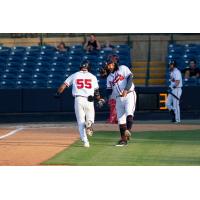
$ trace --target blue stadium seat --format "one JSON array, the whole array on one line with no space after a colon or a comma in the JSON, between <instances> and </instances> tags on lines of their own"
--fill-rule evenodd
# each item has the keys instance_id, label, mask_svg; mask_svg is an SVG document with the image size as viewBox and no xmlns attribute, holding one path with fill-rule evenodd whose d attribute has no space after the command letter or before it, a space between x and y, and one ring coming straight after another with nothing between
<instances>
[{"instance_id":1,"label":"blue stadium seat","mask_svg":"<svg viewBox=\"0 0 200 200\"><path fill-rule=\"evenodd\" d=\"M32 88L47 88L47 81L46 80L44 81L45 80L36 79L32 79L31 84L32 82Z\"/></svg>"},{"instance_id":2,"label":"blue stadium seat","mask_svg":"<svg viewBox=\"0 0 200 200\"><path fill-rule=\"evenodd\" d=\"M68 62L73 62L74 61L81 62L82 58L82 57L76 55L72 55L68 57Z\"/></svg>"},{"instance_id":3,"label":"blue stadium seat","mask_svg":"<svg viewBox=\"0 0 200 200\"><path fill-rule=\"evenodd\" d=\"M21 67L25 68L29 68L32 69L36 67L34 66L38 65L34 62L30 62L26 61L28 62L23 62L21 66Z\"/></svg>"},{"instance_id":4,"label":"blue stadium seat","mask_svg":"<svg viewBox=\"0 0 200 200\"><path fill-rule=\"evenodd\" d=\"M21 63L23 61L23 57L21 56L11 56L8 58L8 62L12 62Z\"/></svg>"},{"instance_id":5,"label":"blue stadium seat","mask_svg":"<svg viewBox=\"0 0 200 200\"><path fill-rule=\"evenodd\" d=\"M1 73L6 67L6 64L0 62L0 69Z\"/></svg>"},{"instance_id":6,"label":"blue stadium seat","mask_svg":"<svg viewBox=\"0 0 200 200\"><path fill-rule=\"evenodd\" d=\"M1 79L16 79L17 77L15 73L6 72L1 74Z\"/></svg>"},{"instance_id":7,"label":"blue stadium seat","mask_svg":"<svg viewBox=\"0 0 200 200\"><path fill-rule=\"evenodd\" d=\"M0 83L0 88L7 88L11 89L12 88L16 88L16 81L12 79L9 79L5 80L1 80Z\"/></svg>"},{"instance_id":8,"label":"blue stadium seat","mask_svg":"<svg viewBox=\"0 0 200 200\"><path fill-rule=\"evenodd\" d=\"M2 56L0 56L0 64L6 64L8 59L8 57Z\"/></svg>"},{"instance_id":9,"label":"blue stadium seat","mask_svg":"<svg viewBox=\"0 0 200 200\"><path fill-rule=\"evenodd\" d=\"M37 63L37 61L38 57L36 56L27 56L23 57L23 62L30 62Z\"/></svg>"},{"instance_id":10,"label":"blue stadium seat","mask_svg":"<svg viewBox=\"0 0 200 200\"><path fill-rule=\"evenodd\" d=\"M40 55L40 51L36 50L32 50L34 51L29 51L25 52L25 55L23 56L30 56L39 57Z\"/></svg>"},{"instance_id":11,"label":"blue stadium seat","mask_svg":"<svg viewBox=\"0 0 200 200\"><path fill-rule=\"evenodd\" d=\"M47 69L51 67L51 63L49 62L41 61L43 62L38 62L36 65L36 67Z\"/></svg>"},{"instance_id":12,"label":"blue stadium seat","mask_svg":"<svg viewBox=\"0 0 200 200\"><path fill-rule=\"evenodd\" d=\"M63 73L61 73L58 71L52 71L48 73L47 78L49 80L58 80L63 78Z\"/></svg>"},{"instance_id":13,"label":"blue stadium seat","mask_svg":"<svg viewBox=\"0 0 200 200\"><path fill-rule=\"evenodd\" d=\"M55 52L51 50L48 50L44 51L44 50L40 52L40 56L46 56L53 57L55 53Z\"/></svg>"},{"instance_id":14,"label":"blue stadium seat","mask_svg":"<svg viewBox=\"0 0 200 200\"><path fill-rule=\"evenodd\" d=\"M80 49L78 50L83 50L83 46L81 45L72 45L70 48L70 50L75 50Z\"/></svg>"},{"instance_id":15,"label":"blue stadium seat","mask_svg":"<svg viewBox=\"0 0 200 200\"><path fill-rule=\"evenodd\" d=\"M54 56L53 58L53 62L61 62L66 63L68 59L68 57L67 56L63 56L57 55L59 56Z\"/></svg>"},{"instance_id":16,"label":"blue stadium seat","mask_svg":"<svg viewBox=\"0 0 200 200\"><path fill-rule=\"evenodd\" d=\"M50 79L47 81L47 88L58 88L63 82L64 81L60 80L56 79L58 80Z\"/></svg>"},{"instance_id":17,"label":"blue stadium seat","mask_svg":"<svg viewBox=\"0 0 200 200\"><path fill-rule=\"evenodd\" d=\"M43 51L47 51L45 50L50 51L56 51L56 48L53 46L47 45L43 45L42 47L41 45L41 50Z\"/></svg>"},{"instance_id":18,"label":"blue stadium seat","mask_svg":"<svg viewBox=\"0 0 200 200\"><path fill-rule=\"evenodd\" d=\"M39 79L43 80L47 79L47 73L46 73L42 71L38 72L33 72L32 77L34 79Z\"/></svg>"},{"instance_id":19,"label":"blue stadium seat","mask_svg":"<svg viewBox=\"0 0 200 200\"><path fill-rule=\"evenodd\" d=\"M28 51L41 51L41 46L29 46L25 49Z\"/></svg>"},{"instance_id":20,"label":"blue stadium seat","mask_svg":"<svg viewBox=\"0 0 200 200\"><path fill-rule=\"evenodd\" d=\"M65 68L66 68L67 64L64 62L53 62L51 65L51 67L53 67L61 70Z\"/></svg>"},{"instance_id":21,"label":"blue stadium seat","mask_svg":"<svg viewBox=\"0 0 200 200\"><path fill-rule=\"evenodd\" d=\"M82 56L84 53L85 52L81 49L74 49L69 51L69 57L71 55Z\"/></svg>"},{"instance_id":22,"label":"blue stadium seat","mask_svg":"<svg viewBox=\"0 0 200 200\"><path fill-rule=\"evenodd\" d=\"M0 52L0 56L8 57L10 55L10 51L5 50L1 50Z\"/></svg>"},{"instance_id":23,"label":"blue stadium seat","mask_svg":"<svg viewBox=\"0 0 200 200\"><path fill-rule=\"evenodd\" d=\"M19 69L21 67L21 63L19 62L8 62L6 66L8 68L14 68Z\"/></svg>"},{"instance_id":24,"label":"blue stadium seat","mask_svg":"<svg viewBox=\"0 0 200 200\"><path fill-rule=\"evenodd\" d=\"M19 88L31 88L32 86L31 80L29 79L20 79L19 81L19 78L16 82L16 87Z\"/></svg>"},{"instance_id":25,"label":"blue stadium seat","mask_svg":"<svg viewBox=\"0 0 200 200\"><path fill-rule=\"evenodd\" d=\"M32 71L28 73L24 72L19 72L17 75L17 79L20 80L28 80L32 78Z\"/></svg>"},{"instance_id":26,"label":"blue stadium seat","mask_svg":"<svg viewBox=\"0 0 200 200\"><path fill-rule=\"evenodd\" d=\"M40 62L49 62L49 64L52 60L52 57L48 56L41 56L36 59Z\"/></svg>"}]
</instances>

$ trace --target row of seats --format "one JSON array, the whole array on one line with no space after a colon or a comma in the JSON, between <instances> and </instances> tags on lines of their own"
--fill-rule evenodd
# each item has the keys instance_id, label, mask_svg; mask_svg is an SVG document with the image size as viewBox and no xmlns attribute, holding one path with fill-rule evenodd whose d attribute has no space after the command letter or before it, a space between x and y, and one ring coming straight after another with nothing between
<instances>
[{"instance_id":1,"label":"row of seats","mask_svg":"<svg viewBox=\"0 0 200 200\"><path fill-rule=\"evenodd\" d=\"M12 47L13 48L1 46L0 49L0 88L56 88L71 74L79 70L80 64L83 60L89 60L92 66L92 72L97 76L100 85L105 85L105 81L100 78L99 70L104 64L110 54L117 54L120 58L120 63L131 67L130 48L126 45L116 45L113 51L106 51L102 50L97 52L88 53L84 51L82 45L73 45L65 52L58 51L54 46L48 46Z\"/></svg>"},{"instance_id":2,"label":"row of seats","mask_svg":"<svg viewBox=\"0 0 200 200\"><path fill-rule=\"evenodd\" d=\"M169 80L170 76L169 75L170 73L168 69L168 63L170 63L170 61L175 60L177 63L178 67L181 71L186 68L189 64L189 61L192 59L196 60L197 64L197 66L200 65L200 44L169 44L168 47L168 53L166 61L167 65L167 70L166 77L167 85L169 84ZM195 79L191 78L188 80L184 80L184 77L183 80L183 85L186 86L195 86L200 85L200 79Z\"/></svg>"},{"instance_id":3,"label":"row of seats","mask_svg":"<svg viewBox=\"0 0 200 200\"><path fill-rule=\"evenodd\" d=\"M178 64L180 69L184 69L188 64L191 59L195 59L199 65L200 63L200 45L198 44L187 44L183 45L179 44L170 44L168 47L167 63L169 63L171 59L172 60L176 60Z\"/></svg>"}]
</instances>

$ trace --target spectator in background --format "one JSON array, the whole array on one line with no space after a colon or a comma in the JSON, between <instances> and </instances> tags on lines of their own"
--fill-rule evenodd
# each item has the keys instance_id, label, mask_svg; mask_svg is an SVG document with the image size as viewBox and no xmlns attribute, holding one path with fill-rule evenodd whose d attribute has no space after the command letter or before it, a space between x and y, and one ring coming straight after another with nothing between
<instances>
[{"instance_id":1,"label":"spectator in background","mask_svg":"<svg viewBox=\"0 0 200 200\"><path fill-rule=\"evenodd\" d=\"M84 48L87 52L93 52L97 51L101 49L101 45L100 44L97 40L95 35L93 34L91 34L88 41L85 43Z\"/></svg>"},{"instance_id":2,"label":"spectator in background","mask_svg":"<svg viewBox=\"0 0 200 200\"><path fill-rule=\"evenodd\" d=\"M190 60L189 65L189 66L185 68L182 72L184 73L184 81L188 81L190 78L197 79L200 77L200 70L197 66L196 64L196 60Z\"/></svg>"},{"instance_id":3,"label":"spectator in background","mask_svg":"<svg viewBox=\"0 0 200 200\"><path fill-rule=\"evenodd\" d=\"M64 42L60 42L57 47L56 47L58 51L62 52L66 52L68 49L68 48L65 44Z\"/></svg>"},{"instance_id":4,"label":"spectator in background","mask_svg":"<svg viewBox=\"0 0 200 200\"><path fill-rule=\"evenodd\" d=\"M112 51L114 48L114 46L109 43L111 42L107 41L106 40L105 46L104 44L102 50L107 51Z\"/></svg>"}]
</instances>

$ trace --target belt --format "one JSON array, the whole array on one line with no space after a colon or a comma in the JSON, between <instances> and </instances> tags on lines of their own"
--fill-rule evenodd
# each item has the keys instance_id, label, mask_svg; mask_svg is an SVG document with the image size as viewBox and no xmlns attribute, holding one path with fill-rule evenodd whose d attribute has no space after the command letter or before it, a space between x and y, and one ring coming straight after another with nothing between
<instances>
[{"instance_id":1,"label":"belt","mask_svg":"<svg viewBox=\"0 0 200 200\"><path fill-rule=\"evenodd\" d=\"M122 95L118 95L117 97L116 95L116 98L120 97L124 97ZM128 91L127 94L128 94L134 91L135 90L131 91Z\"/></svg>"},{"instance_id":2,"label":"belt","mask_svg":"<svg viewBox=\"0 0 200 200\"><path fill-rule=\"evenodd\" d=\"M82 97L87 98L89 97L78 95L73 96L76 98L77 97Z\"/></svg>"}]
</instances>

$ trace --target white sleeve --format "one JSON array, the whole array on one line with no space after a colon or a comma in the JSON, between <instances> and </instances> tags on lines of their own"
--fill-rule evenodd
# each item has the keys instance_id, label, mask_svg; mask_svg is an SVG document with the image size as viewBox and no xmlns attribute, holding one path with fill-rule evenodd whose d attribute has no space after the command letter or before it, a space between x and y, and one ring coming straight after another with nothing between
<instances>
[{"instance_id":1,"label":"white sleeve","mask_svg":"<svg viewBox=\"0 0 200 200\"><path fill-rule=\"evenodd\" d=\"M74 77L74 74L70 75L64 82L64 84L68 86L68 87L72 85Z\"/></svg>"},{"instance_id":2,"label":"white sleeve","mask_svg":"<svg viewBox=\"0 0 200 200\"><path fill-rule=\"evenodd\" d=\"M175 74L174 79L177 80L181 80L181 73L177 71Z\"/></svg>"},{"instance_id":3,"label":"white sleeve","mask_svg":"<svg viewBox=\"0 0 200 200\"><path fill-rule=\"evenodd\" d=\"M112 89L112 82L109 76L107 78L107 83L106 86L107 84L107 89Z\"/></svg>"},{"instance_id":4,"label":"white sleeve","mask_svg":"<svg viewBox=\"0 0 200 200\"><path fill-rule=\"evenodd\" d=\"M94 80L93 78L94 82L94 90L98 89L99 87L98 81L96 77L94 75Z\"/></svg>"},{"instance_id":5,"label":"white sleeve","mask_svg":"<svg viewBox=\"0 0 200 200\"><path fill-rule=\"evenodd\" d=\"M123 75L126 79L131 73L132 75L132 73L128 67L124 65L122 69Z\"/></svg>"}]
</instances>

